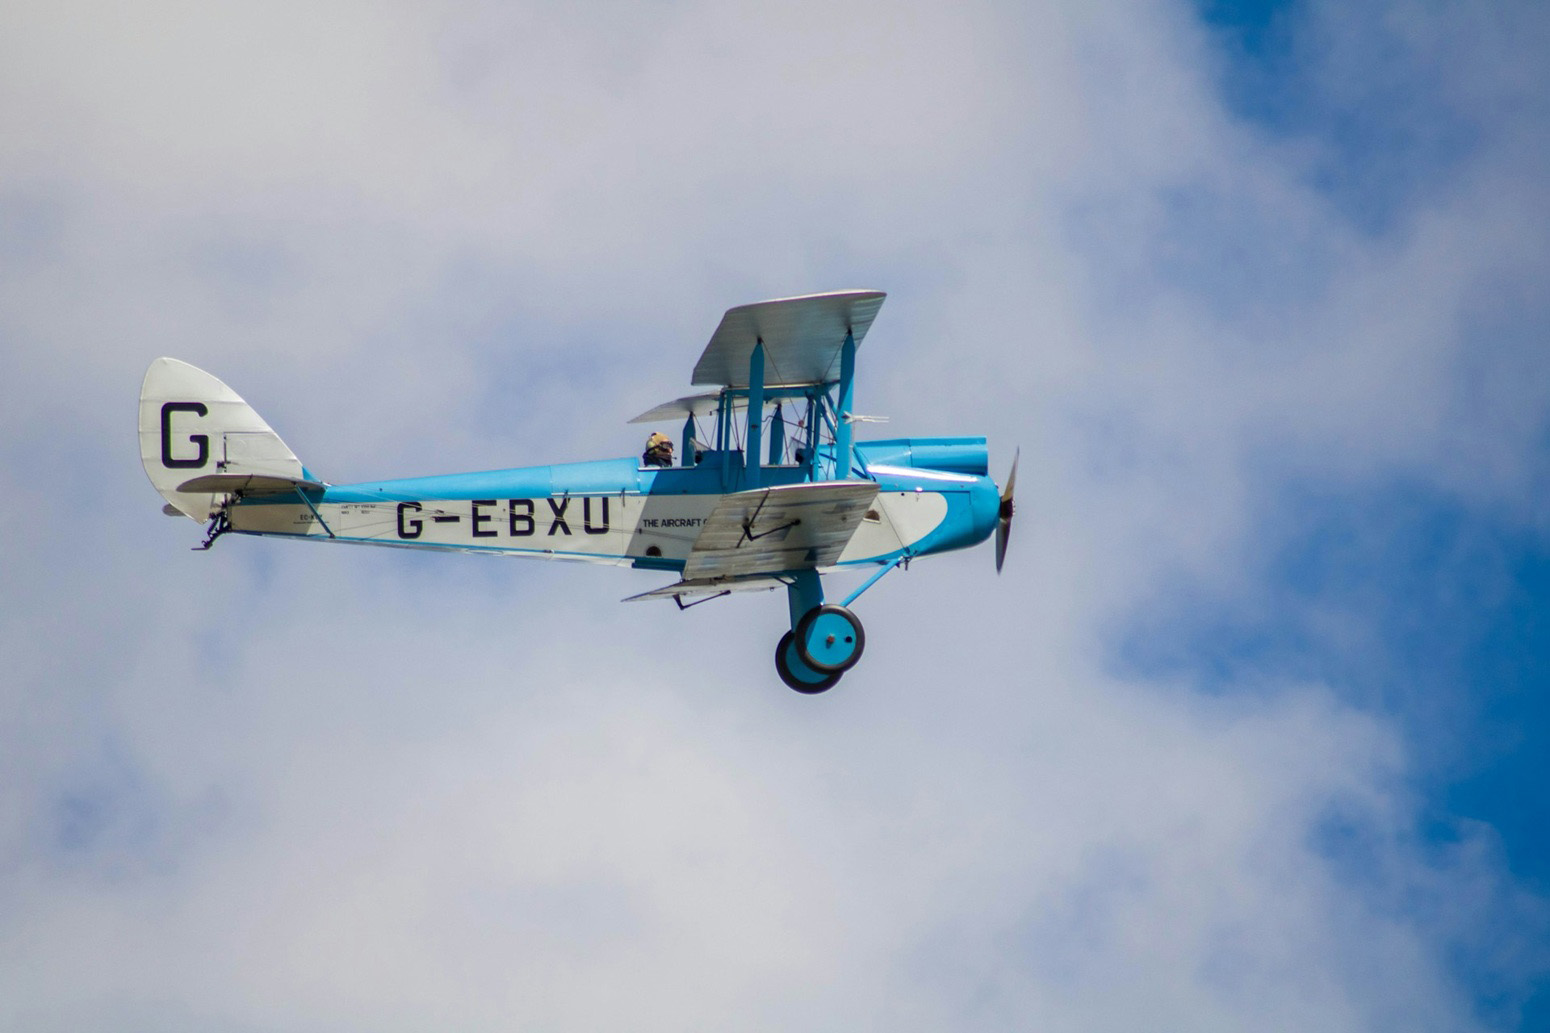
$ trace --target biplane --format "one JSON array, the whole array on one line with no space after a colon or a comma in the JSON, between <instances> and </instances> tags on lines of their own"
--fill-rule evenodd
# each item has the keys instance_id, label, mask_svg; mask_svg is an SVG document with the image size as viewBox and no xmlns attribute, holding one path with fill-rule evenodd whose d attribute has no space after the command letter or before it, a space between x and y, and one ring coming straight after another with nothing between
<instances>
[{"instance_id":1,"label":"biplane","mask_svg":"<svg viewBox=\"0 0 1550 1033\"><path fill-rule=\"evenodd\" d=\"M630 422L682 428L679 458L658 434L645 456L348 484L328 484L312 473L247 403L215 376L173 358L156 358L143 380L138 417L142 462L168 513L209 523L204 549L228 533L604 563L677 575L676 581L625 600L673 599L681 609L742 591L786 589L790 621L775 650L775 668L787 686L809 695L830 689L863 655L866 634L850 606L883 576L919 557L974 546L996 533L995 564L1001 570L1012 520L1015 457L1003 491L988 477L988 449L984 437L934 437L855 441L855 357L886 296L881 291L853 290L771 300L728 309L700 357L690 383L710 388L652 408ZM843 570L868 575L837 603L825 600L823 577Z\"/></svg>"}]
</instances>

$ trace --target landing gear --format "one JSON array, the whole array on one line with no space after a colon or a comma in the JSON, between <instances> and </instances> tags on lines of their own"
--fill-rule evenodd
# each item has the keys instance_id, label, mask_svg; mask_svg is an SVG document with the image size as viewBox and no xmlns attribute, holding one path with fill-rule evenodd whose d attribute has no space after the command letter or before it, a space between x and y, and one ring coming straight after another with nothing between
<instances>
[{"instance_id":1,"label":"landing gear","mask_svg":"<svg viewBox=\"0 0 1550 1033\"><path fill-rule=\"evenodd\" d=\"M794 643L795 634L788 630L782 637L777 647L775 658L777 671L785 684L796 691L805 694L819 694L829 689L839 681L843 672L820 672L808 666L797 653Z\"/></svg>"},{"instance_id":2,"label":"landing gear","mask_svg":"<svg viewBox=\"0 0 1550 1033\"><path fill-rule=\"evenodd\" d=\"M776 667L783 681L796 691L811 694L823 692L834 685L842 675L859 661L865 648L865 637L860 621L846 606L905 558L901 557L885 565L840 605L824 603L820 578L815 569L793 571L787 584L791 630L782 637L776 651Z\"/></svg>"},{"instance_id":3,"label":"landing gear","mask_svg":"<svg viewBox=\"0 0 1550 1033\"><path fill-rule=\"evenodd\" d=\"M845 607L833 604L822 604L808 611L797 624L794 630L796 651L802 660L815 671L830 673L842 673L856 664L864 651L865 637L861 624L854 614Z\"/></svg>"},{"instance_id":4,"label":"landing gear","mask_svg":"<svg viewBox=\"0 0 1550 1033\"><path fill-rule=\"evenodd\" d=\"M797 623L795 629L783 635L776 649L776 668L786 685L805 694L821 693L832 687L861 657L865 644L865 636L859 620L846 608L831 604L822 604L807 611Z\"/></svg>"}]
</instances>

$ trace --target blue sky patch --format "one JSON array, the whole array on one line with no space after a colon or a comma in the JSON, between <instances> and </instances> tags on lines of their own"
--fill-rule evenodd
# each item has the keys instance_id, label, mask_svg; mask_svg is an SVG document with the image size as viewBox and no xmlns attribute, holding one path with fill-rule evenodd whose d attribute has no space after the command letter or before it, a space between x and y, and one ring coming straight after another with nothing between
<instances>
[{"instance_id":1,"label":"blue sky patch","mask_svg":"<svg viewBox=\"0 0 1550 1033\"><path fill-rule=\"evenodd\" d=\"M1430 65L1434 58L1384 24L1382 8L1333 9L1297 1L1260 3L1213 0L1200 5L1200 16L1214 37L1221 60L1216 82L1226 109L1273 138L1312 146L1302 176L1355 226L1376 234L1395 228L1418 200L1448 190L1478 145L1481 129L1475 118L1461 110L1444 87L1440 69Z\"/></svg>"},{"instance_id":2,"label":"blue sky patch","mask_svg":"<svg viewBox=\"0 0 1550 1033\"><path fill-rule=\"evenodd\" d=\"M1440 859L1471 834L1498 844L1507 867L1525 888L1550 891L1550 615L1550 543L1543 535L1493 518L1412 482L1336 491L1302 484L1282 490L1262 517L1263 551L1247 560L1251 567L1241 594L1225 596L1176 584L1143 606L1117 644L1120 671L1133 676L1184 678L1203 691L1226 694L1273 692L1281 685L1312 682L1326 685L1352 706L1399 721L1415 763L1415 787L1427 800L1423 817L1406 833L1423 851ZM1314 843L1344 882L1393 888L1375 838L1386 834L1357 811L1334 807L1315 832ZM1495 944L1456 944L1451 952L1454 969L1472 988L1484 1018L1494 1022L1516 1013L1523 987L1503 985ZM1550 1018L1550 998L1541 992L1527 1003L1525 1017Z\"/></svg>"}]
</instances>

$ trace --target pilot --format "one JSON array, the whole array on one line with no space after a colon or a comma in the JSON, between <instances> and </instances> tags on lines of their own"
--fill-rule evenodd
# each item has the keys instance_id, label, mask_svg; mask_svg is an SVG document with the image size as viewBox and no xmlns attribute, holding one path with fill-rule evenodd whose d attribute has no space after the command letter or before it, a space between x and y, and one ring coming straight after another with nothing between
<instances>
[{"instance_id":1,"label":"pilot","mask_svg":"<svg viewBox=\"0 0 1550 1033\"><path fill-rule=\"evenodd\" d=\"M648 439L642 460L644 466L671 467L674 461L673 451L674 447L672 441L664 435L658 432L653 432Z\"/></svg>"}]
</instances>

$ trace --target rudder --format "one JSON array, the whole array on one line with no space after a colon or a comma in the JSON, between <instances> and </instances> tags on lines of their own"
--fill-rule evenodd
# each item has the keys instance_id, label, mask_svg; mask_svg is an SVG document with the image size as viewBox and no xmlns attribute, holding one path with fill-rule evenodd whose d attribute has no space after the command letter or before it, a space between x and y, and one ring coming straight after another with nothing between
<instances>
[{"instance_id":1,"label":"rudder","mask_svg":"<svg viewBox=\"0 0 1550 1033\"><path fill-rule=\"evenodd\" d=\"M312 478L286 444L241 397L216 377L180 360L164 357L152 361L142 385L139 412L139 433L142 464L152 484L172 508L200 522L212 517L229 491L209 489L220 481L237 482L244 478L308 483ZM196 490L185 490L196 481Z\"/></svg>"}]
</instances>

